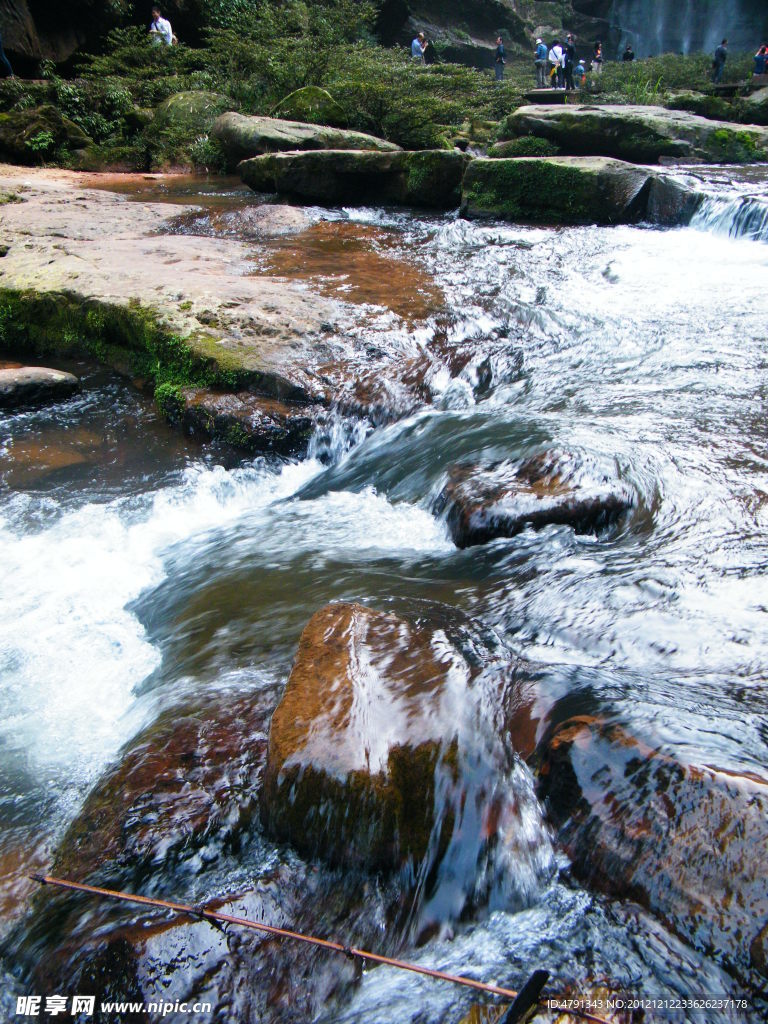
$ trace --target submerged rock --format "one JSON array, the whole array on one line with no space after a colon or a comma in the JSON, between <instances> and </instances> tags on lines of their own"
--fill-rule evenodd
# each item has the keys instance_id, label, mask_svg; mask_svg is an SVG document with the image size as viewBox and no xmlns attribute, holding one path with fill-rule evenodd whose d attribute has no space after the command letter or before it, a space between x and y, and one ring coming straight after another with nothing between
<instances>
[{"instance_id":1,"label":"submerged rock","mask_svg":"<svg viewBox=\"0 0 768 1024\"><path fill-rule=\"evenodd\" d=\"M564 721L544 742L539 757L539 789L559 830L559 837L572 860L574 873L585 883L611 895L639 901L697 949L713 952L727 967L748 978L756 971L765 979L768 902L764 866L768 859L768 780L706 766L686 765L637 739L620 726L585 716Z\"/></svg>"},{"instance_id":2,"label":"submerged rock","mask_svg":"<svg viewBox=\"0 0 768 1024\"><path fill-rule=\"evenodd\" d=\"M171 422L180 421L186 432L192 435L215 439L255 454L303 455L323 407L299 405L246 392L231 393L217 392L206 389L182 389L174 402L174 395L161 406Z\"/></svg>"},{"instance_id":3,"label":"submerged rock","mask_svg":"<svg viewBox=\"0 0 768 1024\"><path fill-rule=\"evenodd\" d=\"M76 124L67 118L52 103L33 108L0 114L0 159L19 164L36 164L53 155L55 151L63 147L71 151L84 150L93 142Z\"/></svg>"},{"instance_id":4,"label":"submerged rock","mask_svg":"<svg viewBox=\"0 0 768 1024\"><path fill-rule=\"evenodd\" d=\"M220 141L230 165L234 167L241 161L263 154L284 151L323 150L348 150L399 151L398 145L359 132L313 124L267 117L242 115L234 112L228 112L220 116L213 125L212 133Z\"/></svg>"},{"instance_id":5,"label":"submerged rock","mask_svg":"<svg viewBox=\"0 0 768 1024\"><path fill-rule=\"evenodd\" d=\"M436 505L436 513L445 515L454 542L460 549L484 543L500 537L512 538L528 527L538 529L554 524L570 526L578 533L597 533L615 524L633 505L629 494L614 491L606 482L582 479L582 468L578 462L569 462L558 453L545 452L519 464L507 463L485 468L464 464L454 467Z\"/></svg>"},{"instance_id":6,"label":"submerged rock","mask_svg":"<svg viewBox=\"0 0 768 1024\"><path fill-rule=\"evenodd\" d=\"M315 152L271 154L244 161L238 167L243 181L256 192L275 192L300 199L332 204L345 202L358 203L393 203L446 209L458 206L464 171L471 158L455 150L385 153L328 150Z\"/></svg>"},{"instance_id":7,"label":"submerged rock","mask_svg":"<svg viewBox=\"0 0 768 1024\"><path fill-rule=\"evenodd\" d=\"M746 163L768 159L768 129L754 125L739 125L726 121L717 121L684 111L641 105L532 105L519 107L506 121L513 132L520 136L534 135L548 140L559 147L562 153L571 155L612 157L639 163L655 163L666 160L726 163Z\"/></svg>"},{"instance_id":8,"label":"submerged rock","mask_svg":"<svg viewBox=\"0 0 768 1024\"><path fill-rule=\"evenodd\" d=\"M632 223L644 220L666 224L686 222L697 208L699 197L674 181L664 178L650 170L605 157L541 157L509 159L477 159L470 164L464 177L461 209L462 215L469 218L498 217L521 222L552 224L606 224Z\"/></svg>"},{"instance_id":9,"label":"submerged rock","mask_svg":"<svg viewBox=\"0 0 768 1024\"><path fill-rule=\"evenodd\" d=\"M277 204L263 204L231 210L190 211L177 217L167 229L172 233L234 238L248 241L296 234L307 229L312 222L304 210L293 206Z\"/></svg>"},{"instance_id":10,"label":"submerged rock","mask_svg":"<svg viewBox=\"0 0 768 1024\"><path fill-rule=\"evenodd\" d=\"M50 404L68 398L80 389L80 380L72 374L59 370L42 367L0 368L0 409L13 409L26 406L38 406Z\"/></svg>"}]
</instances>

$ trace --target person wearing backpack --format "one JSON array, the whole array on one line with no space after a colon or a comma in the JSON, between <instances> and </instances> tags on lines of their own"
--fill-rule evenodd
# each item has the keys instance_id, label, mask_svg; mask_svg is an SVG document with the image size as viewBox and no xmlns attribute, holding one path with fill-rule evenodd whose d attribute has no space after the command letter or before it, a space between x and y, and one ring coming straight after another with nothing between
<instances>
[{"instance_id":1,"label":"person wearing backpack","mask_svg":"<svg viewBox=\"0 0 768 1024\"><path fill-rule=\"evenodd\" d=\"M536 45L535 58L534 62L536 71L536 88L546 88L547 83L546 79L547 57L548 52L546 45L541 38L536 38Z\"/></svg>"}]
</instances>

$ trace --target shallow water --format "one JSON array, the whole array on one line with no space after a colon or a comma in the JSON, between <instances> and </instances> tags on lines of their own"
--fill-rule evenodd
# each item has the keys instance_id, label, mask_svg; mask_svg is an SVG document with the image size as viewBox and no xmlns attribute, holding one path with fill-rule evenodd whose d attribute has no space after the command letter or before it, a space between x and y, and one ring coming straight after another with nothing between
<instances>
[{"instance_id":1,"label":"shallow water","mask_svg":"<svg viewBox=\"0 0 768 1024\"><path fill-rule=\"evenodd\" d=\"M344 322L372 343L398 335L434 357L427 406L413 415L372 432L335 423L303 464L236 460L192 447L157 421L148 401L111 376L86 369L84 393L54 410L0 418L0 528L4 583L0 597L0 685L7 714L0 724L0 857L7 871L0 895L8 923L19 917L31 886L22 880L29 862L42 865L87 792L124 743L161 713L196 698L278 688L287 675L300 632L312 614L329 601L353 600L396 611L419 601L441 602L473 616L502 646L535 662L546 701L567 700L572 713L599 713L683 761L765 776L768 762L768 603L768 466L765 404L768 247L760 241L708 231L705 219L686 229L613 228L533 229L387 211L309 211L314 224L301 236L253 245L258 271L297 277L341 302ZM740 993L739 985L703 953L689 948L638 908L589 895L556 870L542 814L531 805L532 839L548 866L528 877L509 864L510 896L463 925L442 908L439 936L409 954L428 964L515 986L535 966L545 965L565 983L605 977L642 995ZM431 510L452 463L523 458L549 448L574 453L601 479L632 491L636 507L615 533L597 539L556 526L459 552ZM326 1021L458 1020L469 998L426 980L371 969L356 988L318 1012ZM170 899L224 892L276 853L260 841L240 855L178 874ZM738 179L709 179L714 202L743 188ZM758 175L747 183L757 202L765 202L765 180ZM469 346L479 358L456 361L450 355ZM478 365L487 348L494 356L482 380Z\"/></svg>"}]
</instances>

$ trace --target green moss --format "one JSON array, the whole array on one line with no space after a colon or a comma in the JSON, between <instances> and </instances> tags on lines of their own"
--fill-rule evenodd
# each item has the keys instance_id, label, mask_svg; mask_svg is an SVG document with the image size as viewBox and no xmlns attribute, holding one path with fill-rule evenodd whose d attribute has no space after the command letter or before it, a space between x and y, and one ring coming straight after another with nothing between
<instances>
[{"instance_id":1,"label":"green moss","mask_svg":"<svg viewBox=\"0 0 768 1024\"><path fill-rule=\"evenodd\" d=\"M724 163L749 163L768 159L768 154L758 147L755 137L747 131L724 129L717 129L710 138L708 146L713 158Z\"/></svg>"},{"instance_id":2,"label":"green moss","mask_svg":"<svg viewBox=\"0 0 768 1024\"><path fill-rule=\"evenodd\" d=\"M489 160L474 162L468 169L462 206L475 214L501 217L520 222L579 224L596 220L597 172L590 173L542 160Z\"/></svg>"},{"instance_id":3,"label":"green moss","mask_svg":"<svg viewBox=\"0 0 768 1024\"><path fill-rule=\"evenodd\" d=\"M493 158L537 157L542 156L553 156L559 153L558 146L546 139L535 136L528 135L505 141L499 142L490 149L488 155Z\"/></svg>"},{"instance_id":4,"label":"green moss","mask_svg":"<svg viewBox=\"0 0 768 1024\"><path fill-rule=\"evenodd\" d=\"M183 392L179 385L169 382L165 382L156 387L154 397L158 408L170 423L180 422L184 407L184 401Z\"/></svg>"}]
</instances>

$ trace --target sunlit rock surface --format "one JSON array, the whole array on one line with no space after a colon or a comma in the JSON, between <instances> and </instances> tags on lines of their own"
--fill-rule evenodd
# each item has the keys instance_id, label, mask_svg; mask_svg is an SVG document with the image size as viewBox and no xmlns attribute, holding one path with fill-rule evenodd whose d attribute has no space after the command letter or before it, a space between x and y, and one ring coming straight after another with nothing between
<instances>
[{"instance_id":1,"label":"sunlit rock surface","mask_svg":"<svg viewBox=\"0 0 768 1024\"><path fill-rule=\"evenodd\" d=\"M0 409L11 409L26 406L41 406L66 399L79 390L80 382L73 374L54 369L39 367L0 368Z\"/></svg>"}]
</instances>

